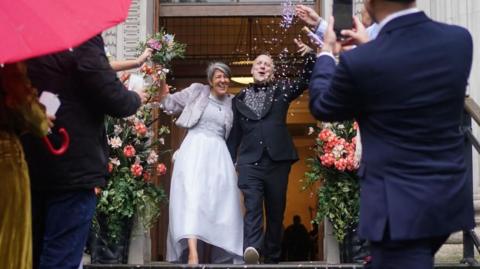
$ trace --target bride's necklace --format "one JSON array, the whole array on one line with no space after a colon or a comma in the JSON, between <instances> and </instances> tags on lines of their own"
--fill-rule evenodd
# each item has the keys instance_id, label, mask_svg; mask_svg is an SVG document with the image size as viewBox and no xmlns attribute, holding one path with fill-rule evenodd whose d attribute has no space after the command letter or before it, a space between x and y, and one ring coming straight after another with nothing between
<instances>
[{"instance_id":1,"label":"bride's necklace","mask_svg":"<svg viewBox=\"0 0 480 269\"><path fill-rule=\"evenodd\" d=\"M216 105L220 112L221 110L222 112L222 107L223 105L221 101L216 98L212 93L211 95L210 93L209 98L212 102L212 103Z\"/></svg>"}]
</instances>

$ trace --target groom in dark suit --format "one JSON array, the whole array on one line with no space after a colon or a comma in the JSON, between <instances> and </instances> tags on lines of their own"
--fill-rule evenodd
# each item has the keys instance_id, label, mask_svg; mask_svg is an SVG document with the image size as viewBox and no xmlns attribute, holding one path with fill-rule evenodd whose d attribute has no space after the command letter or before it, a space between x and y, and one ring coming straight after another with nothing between
<instances>
[{"instance_id":1,"label":"groom in dark suit","mask_svg":"<svg viewBox=\"0 0 480 269\"><path fill-rule=\"evenodd\" d=\"M336 41L332 18L325 36L325 44L315 66L310 83L310 110L316 118L323 121L340 121L354 118L358 121L362 136L363 154L358 174L361 180L360 221L359 232L361 236L372 241L372 264L375 269L396 268L433 268L433 255L452 232L474 228L472 185L467 176L464 158L464 137L460 129L465 93L472 62L472 39L468 31L463 28L433 21L417 9L413 0L365 0L365 7L380 28L377 38L341 55L337 67L332 54ZM356 31L343 31L346 36L350 35L356 42L363 40L364 28L356 22Z\"/></svg>"},{"instance_id":2,"label":"groom in dark suit","mask_svg":"<svg viewBox=\"0 0 480 269\"><path fill-rule=\"evenodd\" d=\"M255 59L251 71L255 82L241 91L232 101L232 107L234 114L234 122L228 141L228 145L239 174L238 185L243 194L246 211L244 219L244 258L246 263L258 263L259 253L263 255L265 263L278 263L281 252L282 231L283 217L285 208L288 177L291 166L298 158L292 139L288 131L286 123L287 113L290 103L302 93L307 87L314 61L312 55L307 56L305 60L305 66L298 78L287 81L273 80L274 66L272 58L268 55L262 54ZM266 231L263 237L263 214L264 206L266 215Z\"/></svg>"}]
</instances>

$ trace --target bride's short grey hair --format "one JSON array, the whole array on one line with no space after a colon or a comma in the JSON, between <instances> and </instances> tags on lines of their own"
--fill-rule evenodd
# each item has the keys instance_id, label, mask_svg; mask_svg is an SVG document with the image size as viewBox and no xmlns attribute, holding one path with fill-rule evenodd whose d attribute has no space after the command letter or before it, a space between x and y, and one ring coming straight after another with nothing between
<instances>
[{"instance_id":1,"label":"bride's short grey hair","mask_svg":"<svg viewBox=\"0 0 480 269\"><path fill-rule=\"evenodd\" d=\"M212 82L213 77L215 70L218 70L222 72L229 78L231 78L231 69L225 64L221 62L214 62L210 64L207 69L207 76L208 82Z\"/></svg>"}]
</instances>

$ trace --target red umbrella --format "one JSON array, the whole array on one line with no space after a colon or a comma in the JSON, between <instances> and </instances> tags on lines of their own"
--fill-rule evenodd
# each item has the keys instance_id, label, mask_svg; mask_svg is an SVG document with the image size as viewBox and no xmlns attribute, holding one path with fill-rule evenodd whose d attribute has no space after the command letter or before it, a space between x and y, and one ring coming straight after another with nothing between
<instances>
[{"instance_id":1,"label":"red umbrella","mask_svg":"<svg viewBox=\"0 0 480 269\"><path fill-rule=\"evenodd\" d=\"M75 47L100 32L125 20L127 15L131 0L16 0L12 1L2 0L0 4L0 64L14 62Z\"/></svg>"},{"instance_id":2,"label":"red umbrella","mask_svg":"<svg viewBox=\"0 0 480 269\"><path fill-rule=\"evenodd\" d=\"M18 0L12 1L2 0L0 4L0 64L11 63L42 55L56 52L75 47L106 29L124 21L127 15L131 0ZM69 144L69 135L64 128L58 129L64 140L59 150L54 148L46 136L44 142L52 154L60 155L65 152Z\"/></svg>"}]
</instances>

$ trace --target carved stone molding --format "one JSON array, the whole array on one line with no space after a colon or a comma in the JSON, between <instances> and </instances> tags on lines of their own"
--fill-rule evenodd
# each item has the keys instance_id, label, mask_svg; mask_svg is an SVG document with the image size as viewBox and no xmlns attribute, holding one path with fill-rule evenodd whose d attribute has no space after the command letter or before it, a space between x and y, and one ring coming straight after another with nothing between
<instances>
[{"instance_id":1,"label":"carved stone molding","mask_svg":"<svg viewBox=\"0 0 480 269\"><path fill-rule=\"evenodd\" d=\"M116 48L117 42L117 27L114 27L102 33L102 34L105 44L106 49L112 58L116 59L117 53L117 46Z\"/></svg>"},{"instance_id":2,"label":"carved stone molding","mask_svg":"<svg viewBox=\"0 0 480 269\"><path fill-rule=\"evenodd\" d=\"M113 58L118 60L135 58L137 55L136 49L139 41L145 41L147 35L151 34L152 32L154 20L153 15L153 1L145 0L132 0L127 19L122 23L108 30L103 33L106 48Z\"/></svg>"}]
</instances>

